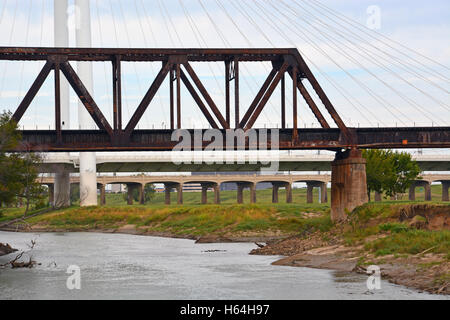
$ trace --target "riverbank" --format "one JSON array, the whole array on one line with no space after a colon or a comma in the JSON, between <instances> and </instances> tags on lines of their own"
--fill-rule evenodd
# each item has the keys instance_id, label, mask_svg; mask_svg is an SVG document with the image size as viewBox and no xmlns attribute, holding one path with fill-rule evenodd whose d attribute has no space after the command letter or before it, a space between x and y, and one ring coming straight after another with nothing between
<instances>
[{"instance_id":1,"label":"riverbank","mask_svg":"<svg viewBox=\"0 0 450 320\"><path fill-rule=\"evenodd\" d=\"M268 242L265 247L251 251L252 254L273 255L281 255L286 257L272 264L350 271L364 272L368 265L377 265L381 268L382 276L392 282L432 293L450 294L450 206L446 204L390 203L376 203L363 206L350 213L348 221L335 225L331 221L327 205L266 204L257 205L153 206L67 208L28 218L25 223L14 224L5 229L11 231L54 232L89 231L95 232L118 233L193 239L201 243L214 242ZM14 218L14 213L3 217L3 221Z\"/></svg>"},{"instance_id":2,"label":"riverbank","mask_svg":"<svg viewBox=\"0 0 450 320\"><path fill-rule=\"evenodd\" d=\"M366 273L367 267L371 265L375 265L380 267L382 278L386 279L393 283L436 294L450 294L450 206L426 204L398 205L368 204L357 209L349 215L348 221L334 226L329 230L324 232L320 231L298 235L283 240L270 242L266 247L253 250L250 254L269 255L279 254L287 257L272 263L276 265L319 268Z\"/></svg>"}]
</instances>

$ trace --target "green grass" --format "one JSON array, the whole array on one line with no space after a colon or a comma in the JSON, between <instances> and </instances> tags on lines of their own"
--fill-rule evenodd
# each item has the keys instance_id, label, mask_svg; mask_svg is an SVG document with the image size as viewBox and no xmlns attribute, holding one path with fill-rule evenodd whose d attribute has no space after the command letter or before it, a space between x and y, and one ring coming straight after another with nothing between
<instances>
[{"instance_id":1,"label":"green grass","mask_svg":"<svg viewBox=\"0 0 450 320\"><path fill-rule=\"evenodd\" d=\"M150 231L167 232L182 235L202 235L251 232L280 232L284 234L294 234L309 230L329 230L332 226L328 208L316 206L315 211L308 211L313 207L294 204L288 205L256 204L228 205L204 205L162 206L158 205L144 206L139 205L115 207L110 206L100 207L70 207L28 219L29 224L45 225L50 229L77 230L117 228L126 224L132 224ZM313 218L304 218L303 212L320 212L323 214Z\"/></svg>"}]
</instances>

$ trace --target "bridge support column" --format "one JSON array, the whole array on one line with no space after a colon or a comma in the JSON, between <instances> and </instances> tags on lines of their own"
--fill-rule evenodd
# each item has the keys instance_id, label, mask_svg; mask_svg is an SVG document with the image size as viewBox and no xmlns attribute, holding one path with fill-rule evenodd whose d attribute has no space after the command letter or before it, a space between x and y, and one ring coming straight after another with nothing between
<instances>
[{"instance_id":1,"label":"bridge support column","mask_svg":"<svg viewBox=\"0 0 450 320\"><path fill-rule=\"evenodd\" d=\"M54 207L57 208L65 207L70 206L70 174L67 172L62 171L64 172L59 172L55 174L54 193Z\"/></svg>"},{"instance_id":2,"label":"bridge support column","mask_svg":"<svg viewBox=\"0 0 450 320\"><path fill-rule=\"evenodd\" d=\"M321 188L320 203L327 203L328 201L327 187L327 183L326 182L322 182L324 183L321 183L320 188Z\"/></svg>"},{"instance_id":3,"label":"bridge support column","mask_svg":"<svg viewBox=\"0 0 450 320\"><path fill-rule=\"evenodd\" d=\"M415 190L416 186L415 182L412 182L412 183L409 189L409 200L411 201L415 201Z\"/></svg>"},{"instance_id":4,"label":"bridge support column","mask_svg":"<svg viewBox=\"0 0 450 320\"><path fill-rule=\"evenodd\" d=\"M313 190L315 185L313 183L307 182L307 203L310 204L308 203L313 203Z\"/></svg>"},{"instance_id":5,"label":"bridge support column","mask_svg":"<svg viewBox=\"0 0 450 320\"><path fill-rule=\"evenodd\" d=\"M381 199L381 194L379 192L375 192L374 199L376 202L381 202L382 198Z\"/></svg>"},{"instance_id":6,"label":"bridge support column","mask_svg":"<svg viewBox=\"0 0 450 320\"><path fill-rule=\"evenodd\" d=\"M171 197L170 197L172 186L169 184L164 184L165 192L165 203L166 205L170 205L171 203Z\"/></svg>"},{"instance_id":7,"label":"bridge support column","mask_svg":"<svg viewBox=\"0 0 450 320\"><path fill-rule=\"evenodd\" d=\"M127 204L129 205L133 205L133 197L134 185L130 184L127 184Z\"/></svg>"},{"instance_id":8,"label":"bridge support column","mask_svg":"<svg viewBox=\"0 0 450 320\"><path fill-rule=\"evenodd\" d=\"M176 187L177 191L177 202L179 205L183 204L183 185L181 182L179 185L178 183Z\"/></svg>"},{"instance_id":9,"label":"bridge support column","mask_svg":"<svg viewBox=\"0 0 450 320\"><path fill-rule=\"evenodd\" d=\"M292 203L292 185L291 183L287 183L285 188L286 190L286 203Z\"/></svg>"},{"instance_id":10,"label":"bridge support column","mask_svg":"<svg viewBox=\"0 0 450 320\"><path fill-rule=\"evenodd\" d=\"M250 202L252 203L256 203L256 183L251 183L250 186Z\"/></svg>"},{"instance_id":11,"label":"bridge support column","mask_svg":"<svg viewBox=\"0 0 450 320\"><path fill-rule=\"evenodd\" d=\"M218 183L214 185L214 203L216 204L220 204L220 184Z\"/></svg>"},{"instance_id":12,"label":"bridge support column","mask_svg":"<svg viewBox=\"0 0 450 320\"><path fill-rule=\"evenodd\" d=\"M425 196L425 201L430 201L432 200L431 187L431 183L426 182L424 186Z\"/></svg>"},{"instance_id":13,"label":"bridge support column","mask_svg":"<svg viewBox=\"0 0 450 320\"><path fill-rule=\"evenodd\" d=\"M243 196L244 184L242 183L237 183L237 202L238 204L242 204L243 202Z\"/></svg>"},{"instance_id":14,"label":"bridge support column","mask_svg":"<svg viewBox=\"0 0 450 320\"><path fill-rule=\"evenodd\" d=\"M145 203L145 185L140 184L138 188L139 188L139 203L142 205L146 204Z\"/></svg>"},{"instance_id":15,"label":"bridge support column","mask_svg":"<svg viewBox=\"0 0 450 320\"><path fill-rule=\"evenodd\" d=\"M442 182L442 201L449 201L449 195L450 181L446 181Z\"/></svg>"},{"instance_id":16,"label":"bridge support column","mask_svg":"<svg viewBox=\"0 0 450 320\"><path fill-rule=\"evenodd\" d=\"M278 203L279 201L278 195L279 191L279 185L275 183L273 183L272 186L272 203Z\"/></svg>"},{"instance_id":17,"label":"bridge support column","mask_svg":"<svg viewBox=\"0 0 450 320\"><path fill-rule=\"evenodd\" d=\"M344 152L337 152L336 157L332 164L331 205L331 217L333 221L341 221L346 219L347 215L346 211L351 211L358 206L368 202L366 179L366 161L362 156L361 150L352 149Z\"/></svg>"},{"instance_id":18,"label":"bridge support column","mask_svg":"<svg viewBox=\"0 0 450 320\"><path fill-rule=\"evenodd\" d=\"M49 184L48 187L49 199L49 203L52 208L54 205L54 184Z\"/></svg>"},{"instance_id":19,"label":"bridge support column","mask_svg":"<svg viewBox=\"0 0 450 320\"><path fill-rule=\"evenodd\" d=\"M100 184L100 205L104 206L105 204L106 206L106 185L104 184Z\"/></svg>"},{"instance_id":20,"label":"bridge support column","mask_svg":"<svg viewBox=\"0 0 450 320\"><path fill-rule=\"evenodd\" d=\"M207 197L208 185L202 184L201 187L202 191L201 189L201 203L203 204L207 204Z\"/></svg>"}]
</instances>

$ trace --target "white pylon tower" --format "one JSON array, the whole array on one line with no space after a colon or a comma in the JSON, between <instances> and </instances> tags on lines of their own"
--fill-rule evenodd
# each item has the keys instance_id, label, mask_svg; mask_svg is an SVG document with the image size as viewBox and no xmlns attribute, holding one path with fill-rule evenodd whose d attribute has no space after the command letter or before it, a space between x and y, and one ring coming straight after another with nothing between
<instances>
[{"instance_id":1,"label":"white pylon tower","mask_svg":"<svg viewBox=\"0 0 450 320\"><path fill-rule=\"evenodd\" d=\"M92 152L80 152L80 206L90 206L97 205L96 153ZM76 46L86 48L91 47L91 32L90 9L89 0L75 0L76 30ZM89 62L77 62L77 73L88 91L93 95L93 87L92 64ZM78 107L79 129L94 129L96 125L80 100Z\"/></svg>"},{"instance_id":2,"label":"white pylon tower","mask_svg":"<svg viewBox=\"0 0 450 320\"><path fill-rule=\"evenodd\" d=\"M54 0L54 47L69 47L68 17L68 0ZM64 207L70 205L70 173L66 171L62 168L56 168L54 190L54 202L52 205L56 207ZM61 114L61 127L63 130L70 129L70 111L69 106L70 102L69 97L69 85L67 81L64 77L61 77L60 88Z\"/></svg>"}]
</instances>

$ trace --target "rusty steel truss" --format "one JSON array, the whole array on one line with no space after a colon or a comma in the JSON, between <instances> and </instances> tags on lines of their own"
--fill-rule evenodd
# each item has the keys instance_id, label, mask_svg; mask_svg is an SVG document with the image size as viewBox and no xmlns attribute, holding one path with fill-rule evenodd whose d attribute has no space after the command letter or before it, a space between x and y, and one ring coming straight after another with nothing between
<instances>
[{"instance_id":1,"label":"rusty steel truss","mask_svg":"<svg viewBox=\"0 0 450 320\"><path fill-rule=\"evenodd\" d=\"M22 130L24 143L19 149L47 151L130 150L170 150L177 143L170 140L173 130L182 128L181 107L181 82L186 87L211 127L224 131L232 128L251 129L260 115L276 88L281 86L281 114L280 149L327 149L334 150L357 147L374 148L435 148L450 147L450 128L368 128L364 129L348 128L344 123L297 49L126 49L86 48L20 48L0 47L0 60L46 61L34 82L13 114L13 120L18 123L52 70L55 75L55 130ZM151 62L158 61L162 63L161 68L128 122L122 124L122 88L121 63L130 61ZM110 124L71 65L71 61L110 61L112 66L113 123ZM100 130L61 130L60 77L62 72ZM259 62L271 62L272 69L252 102L241 116L239 97L239 66L241 62ZM170 130L136 130L136 126L168 75L170 92ZM223 114L192 67L191 62L223 62L225 70L225 113ZM297 121L297 96L299 92L323 129L299 129ZM292 128L286 128L286 73L292 82ZM336 125L338 129L332 129L304 84L307 80ZM232 124L230 87L234 81L234 121Z\"/></svg>"}]
</instances>

